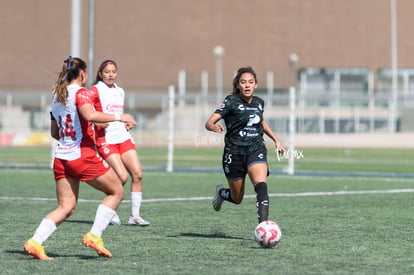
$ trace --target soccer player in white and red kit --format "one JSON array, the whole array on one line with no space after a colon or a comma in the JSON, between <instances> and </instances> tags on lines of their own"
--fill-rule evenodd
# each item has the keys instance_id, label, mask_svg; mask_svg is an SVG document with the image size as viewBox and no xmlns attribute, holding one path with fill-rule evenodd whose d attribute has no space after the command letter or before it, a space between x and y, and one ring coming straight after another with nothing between
<instances>
[{"instance_id":1,"label":"soccer player in white and red kit","mask_svg":"<svg viewBox=\"0 0 414 275\"><path fill-rule=\"evenodd\" d=\"M105 114L94 110L89 95L89 91L83 87L87 81L86 63L82 59L69 57L65 62L56 82L54 92L51 115L51 134L58 142L55 153L53 168L54 175L56 182L56 191L58 204L57 208L45 216L32 237L24 245L24 250L38 259L43 260L52 260L47 255L42 245L55 231L60 224L75 212L78 198L80 181L84 181L96 189L105 193L106 195L98 207L93 225L90 231L84 236L82 241L85 246L92 247L100 256L112 257L111 252L105 248L101 235L109 224L124 196L122 184L114 171L97 154L95 146L93 122L104 123L115 121L122 121L132 126L135 122L134 118L128 114L120 115Z\"/></svg>"},{"instance_id":2,"label":"soccer player in white and red kit","mask_svg":"<svg viewBox=\"0 0 414 275\"><path fill-rule=\"evenodd\" d=\"M127 182L129 173L131 180L131 186L130 190L131 202L131 213L127 222L132 225L147 226L151 224L140 216L140 210L142 199L142 188L143 184L141 163L137 153L135 143L125 124L120 122L111 122L103 127L96 125L96 141L98 152L109 164L115 171L121 180L123 186ZM116 84L118 72L117 64L112 60L107 60L102 62L98 69L94 85L91 89L91 96L94 102L95 109L104 113L120 115L124 113L124 103L125 93L123 89ZM110 223L120 225L121 221L116 214Z\"/></svg>"}]
</instances>

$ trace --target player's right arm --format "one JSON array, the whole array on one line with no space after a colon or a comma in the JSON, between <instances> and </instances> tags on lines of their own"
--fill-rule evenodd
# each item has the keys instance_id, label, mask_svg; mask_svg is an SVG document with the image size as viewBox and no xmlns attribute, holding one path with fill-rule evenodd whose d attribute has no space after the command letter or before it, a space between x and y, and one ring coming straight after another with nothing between
<instances>
[{"instance_id":1,"label":"player's right arm","mask_svg":"<svg viewBox=\"0 0 414 275\"><path fill-rule=\"evenodd\" d=\"M227 115L227 114L231 109L231 104L232 97L231 95L226 97L224 101L220 104L210 117L205 124L205 128L210 131L216 132L217 133L221 133L224 131L224 127L220 124L218 124L218 121Z\"/></svg>"},{"instance_id":2,"label":"player's right arm","mask_svg":"<svg viewBox=\"0 0 414 275\"><path fill-rule=\"evenodd\" d=\"M51 135L54 139L59 140L60 138L59 134L59 130L56 120L51 120L51 124L50 131Z\"/></svg>"},{"instance_id":3,"label":"player's right arm","mask_svg":"<svg viewBox=\"0 0 414 275\"><path fill-rule=\"evenodd\" d=\"M221 133L225 130L224 129L222 125L217 123L222 117L221 115L217 113L213 113L210 117L205 124L205 128L210 131L212 131L217 133Z\"/></svg>"},{"instance_id":4,"label":"player's right arm","mask_svg":"<svg viewBox=\"0 0 414 275\"><path fill-rule=\"evenodd\" d=\"M61 139L60 138L59 132L59 128L57 124L56 120L52 113L53 112L50 112L51 122L50 133L53 138L57 140Z\"/></svg>"}]
</instances>

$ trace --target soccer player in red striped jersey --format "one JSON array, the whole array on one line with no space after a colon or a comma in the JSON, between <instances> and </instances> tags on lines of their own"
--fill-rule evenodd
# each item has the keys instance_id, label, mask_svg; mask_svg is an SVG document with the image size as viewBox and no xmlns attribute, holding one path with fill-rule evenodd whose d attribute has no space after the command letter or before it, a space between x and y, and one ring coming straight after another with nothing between
<instances>
[{"instance_id":1,"label":"soccer player in red striped jersey","mask_svg":"<svg viewBox=\"0 0 414 275\"><path fill-rule=\"evenodd\" d=\"M125 114L120 115L106 114L94 110L89 95L89 91L83 87L87 82L87 65L81 58L74 58L70 56L64 63L61 71L55 84L51 115L51 136L59 141L56 149L53 167L54 177L56 182L57 208L45 216L32 237L24 245L24 251L40 260L51 260L44 250L43 244L56 230L61 223L74 213L77 204L80 181L84 181L94 188L106 194L97 209L95 218L91 230L84 236L82 241L84 245L93 248L100 256L112 257L111 252L105 247L101 237L115 213L124 196L122 184L114 171L110 166L97 155L94 137L94 130L92 122L103 123L118 121L134 125L135 121L131 115Z\"/></svg>"}]
</instances>

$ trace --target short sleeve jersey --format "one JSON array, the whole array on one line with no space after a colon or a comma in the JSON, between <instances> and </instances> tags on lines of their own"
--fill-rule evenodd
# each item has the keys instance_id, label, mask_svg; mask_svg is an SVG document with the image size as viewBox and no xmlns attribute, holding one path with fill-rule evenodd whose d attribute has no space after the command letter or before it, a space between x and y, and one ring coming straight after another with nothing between
<instances>
[{"instance_id":1,"label":"short sleeve jersey","mask_svg":"<svg viewBox=\"0 0 414 275\"><path fill-rule=\"evenodd\" d=\"M79 114L78 109L85 104L92 104L89 97L89 91L75 84L67 86L68 97L66 106L57 101L56 97L53 98L51 113L57 124L59 131L59 142L55 152L55 157L60 159L69 160L74 160L81 157L81 147L95 147L94 134L94 130L91 122L84 120L82 116Z\"/></svg>"},{"instance_id":2,"label":"short sleeve jersey","mask_svg":"<svg viewBox=\"0 0 414 275\"><path fill-rule=\"evenodd\" d=\"M243 154L252 152L265 147L263 136L263 132L264 132L262 123L264 107L264 101L259 97L253 95L251 103L248 103L241 99L239 95L228 95L221 105L216 109L215 113L220 114L224 120L226 125L225 146L231 150L235 154Z\"/></svg>"},{"instance_id":3,"label":"short sleeve jersey","mask_svg":"<svg viewBox=\"0 0 414 275\"><path fill-rule=\"evenodd\" d=\"M112 88L108 87L104 82L100 81L91 88L90 95L96 110L104 113L113 114L124 114L124 101L125 93L123 89L117 85ZM96 127L96 137L98 146L104 143L111 144L117 144L122 143L127 140L131 138L131 134L127 131L124 122L115 121L114 122L110 122L106 128Z\"/></svg>"}]
</instances>

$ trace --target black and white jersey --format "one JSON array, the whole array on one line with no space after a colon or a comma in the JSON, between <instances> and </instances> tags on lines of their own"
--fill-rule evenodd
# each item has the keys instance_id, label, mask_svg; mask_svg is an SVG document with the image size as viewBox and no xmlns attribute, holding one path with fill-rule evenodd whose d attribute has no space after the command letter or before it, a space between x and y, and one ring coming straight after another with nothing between
<instances>
[{"instance_id":1,"label":"black and white jersey","mask_svg":"<svg viewBox=\"0 0 414 275\"><path fill-rule=\"evenodd\" d=\"M248 103L241 99L239 95L228 95L221 105L214 112L221 115L225 122L227 131L225 137L225 147L231 149L233 153L238 154L236 153L243 154L253 152L265 146L264 144L263 133L264 132L262 123L263 119L264 101L259 97L253 95L251 103Z\"/></svg>"}]
</instances>

